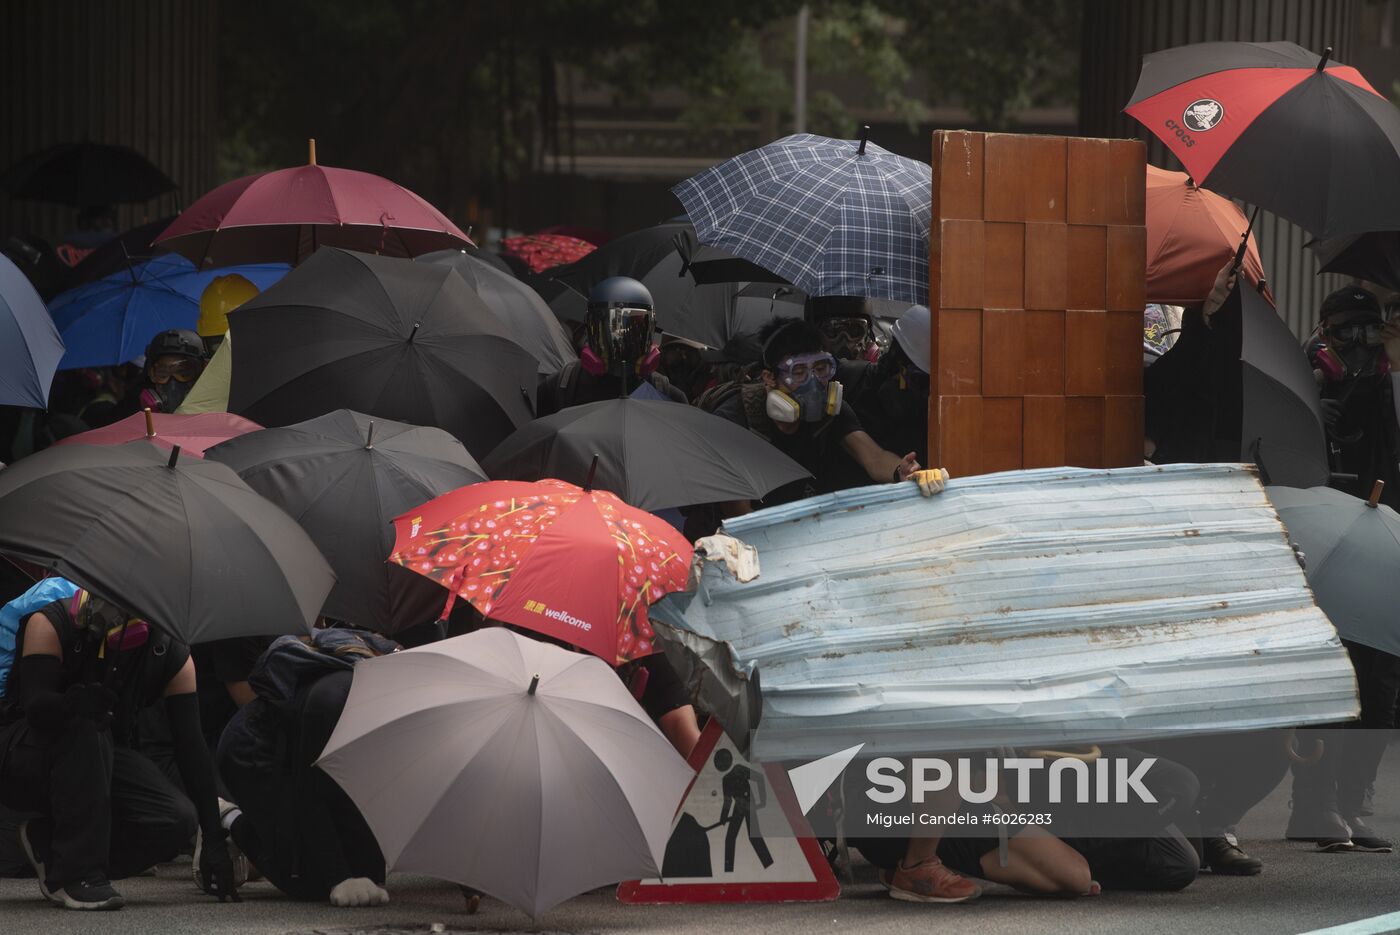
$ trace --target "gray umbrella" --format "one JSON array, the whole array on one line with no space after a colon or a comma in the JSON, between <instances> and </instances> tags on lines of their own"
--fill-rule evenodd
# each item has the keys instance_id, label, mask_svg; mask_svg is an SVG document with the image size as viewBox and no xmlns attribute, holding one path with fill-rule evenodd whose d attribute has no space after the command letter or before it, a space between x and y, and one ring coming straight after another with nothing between
<instances>
[{"instance_id":1,"label":"gray umbrella","mask_svg":"<svg viewBox=\"0 0 1400 935\"><path fill-rule=\"evenodd\" d=\"M573 895L621 880L656 876L661 863L673 815L694 774L602 660L525 638L502 628L489 629L369 661L357 666L345 709L318 763L354 800L374 833L390 867L472 886L536 916Z\"/></svg>"},{"instance_id":2,"label":"gray umbrella","mask_svg":"<svg viewBox=\"0 0 1400 935\"><path fill-rule=\"evenodd\" d=\"M441 608L448 594L440 585L396 565L385 564L394 542L393 518L445 492L488 479L460 442L443 430L376 419L347 410L340 410L291 426L257 431L208 449L206 456L231 467L249 486L294 516L326 557L339 579L324 604L325 615L387 633L431 619Z\"/></svg>"},{"instance_id":3,"label":"gray umbrella","mask_svg":"<svg viewBox=\"0 0 1400 935\"><path fill-rule=\"evenodd\" d=\"M617 399L571 407L528 424L501 443L485 460L486 471L496 480L536 480L551 477L612 492L630 505L649 511L699 504L761 498L781 485L810 476L805 469L752 432L709 412L668 401L636 399Z\"/></svg>"},{"instance_id":4,"label":"gray umbrella","mask_svg":"<svg viewBox=\"0 0 1400 935\"><path fill-rule=\"evenodd\" d=\"M482 257L480 252L454 251L440 251L418 257L416 261L451 267L502 320L511 331L513 340L539 360L539 373L550 374L559 372L568 362L577 359L569 335L540 294L508 272L504 272Z\"/></svg>"},{"instance_id":5,"label":"gray umbrella","mask_svg":"<svg viewBox=\"0 0 1400 935\"><path fill-rule=\"evenodd\" d=\"M308 632L335 580L333 573L306 533L282 510L253 491L227 466L207 460L178 457L178 453L143 440L115 446L73 445L46 449L0 471L0 552L38 564L110 600L190 644L235 636Z\"/></svg>"},{"instance_id":6,"label":"gray umbrella","mask_svg":"<svg viewBox=\"0 0 1400 935\"><path fill-rule=\"evenodd\" d=\"M1328 487L1314 487L1306 490L1274 486L1266 489L1291 538L1305 554L1305 573L1320 608L1325 612L1342 638L1393 654L1400 654L1400 623L1395 612L1400 603L1400 516L1388 506L1375 505Z\"/></svg>"}]
</instances>

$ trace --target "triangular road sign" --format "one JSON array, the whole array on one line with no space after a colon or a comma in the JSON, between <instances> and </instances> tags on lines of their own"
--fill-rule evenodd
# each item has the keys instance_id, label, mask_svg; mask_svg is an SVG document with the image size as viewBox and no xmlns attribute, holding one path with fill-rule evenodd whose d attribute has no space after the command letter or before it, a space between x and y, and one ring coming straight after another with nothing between
<instances>
[{"instance_id":1,"label":"triangular road sign","mask_svg":"<svg viewBox=\"0 0 1400 935\"><path fill-rule=\"evenodd\" d=\"M620 884L617 894L621 902L636 904L824 901L838 898L840 886L802 814L785 770L771 764L761 771L743 759L716 719L711 718L689 758L696 775L675 817L662 868L663 879L628 881ZM764 809L763 816L782 814L789 828L756 830L750 827L749 796L775 796L782 810Z\"/></svg>"}]
</instances>

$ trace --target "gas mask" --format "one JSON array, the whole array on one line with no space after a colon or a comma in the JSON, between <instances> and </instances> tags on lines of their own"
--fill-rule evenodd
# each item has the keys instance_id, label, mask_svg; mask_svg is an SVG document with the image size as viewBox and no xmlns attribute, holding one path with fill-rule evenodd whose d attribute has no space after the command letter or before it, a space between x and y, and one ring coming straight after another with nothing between
<instances>
[{"instance_id":1,"label":"gas mask","mask_svg":"<svg viewBox=\"0 0 1400 935\"><path fill-rule=\"evenodd\" d=\"M103 657L106 652L125 651L143 646L150 639L150 627L145 621L132 617L116 605L81 588L74 594L69 606L70 615L83 633L86 641L99 646L98 657Z\"/></svg>"},{"instance_id":2,"label":"gas mask","mask_svg":"<svg viewBox=\"0 0 1400 935\"><path fill-rule=\"evenodd\" d=\"M842 384L834 379L837 361L828 353L791 355L777 365L776 385L768 390L765 402L765 411L770 418L780 423L817 422L836 414L840 409L844 398Z\"/></svg>"},{"instance_id":3,"label":"gas mask","mask_svg":"<svg viewBox=\"0 0 1400 935\"><path fill-rule=\"evenodd\" d=\"M829 351L838 358L849 360L863 359L871 342L870 324L868 319L858 316L833 316L820 319L817 326Z\"/></svg>"},{"instance_id":4,"label":"gas mask","mask_svg":"<svg viewBox=\"0 0 1400 935\"><path fill-rule=\"evenodd\" d=\"M1380 340L1383 325L1379 320L1362 319L1345 322L1321 329L1326 343L1315 355L1314 363L1322 372L1326 379L1332 382L1387 374L1391 366Z\"/></svg>"},{"instance_id":5,"label":"gas mask","mask_svg":"<svg viewBox=\"0 0 1400 935\"><path fill-rule=\"evenodd\" d=\"M203 362L197 358L178 355L164 355L149 363L146 369L146 381L149 385L141 390L139 398L141 406L157 412L173 413L186 398L194 382L203 371Z\"/></svg>"}]
</instances>

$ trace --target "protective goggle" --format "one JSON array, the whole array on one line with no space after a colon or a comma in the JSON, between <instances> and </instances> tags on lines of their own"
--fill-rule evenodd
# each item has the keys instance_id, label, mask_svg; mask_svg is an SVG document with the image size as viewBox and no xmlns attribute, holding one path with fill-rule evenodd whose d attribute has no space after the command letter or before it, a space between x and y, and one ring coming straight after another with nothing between
<instances>
[{"instance_id":1,"label":"protective goggle","mask_svg":"<svg viewBox=\"0 0 1400 935\"><path fill-rule=\"evenodd\" d=\"M778 364L777 370L784 383L791 387L799 386L807 382L812 376L824 382L832 379L836 374L837 361L831 354L819 353L790 356Z\"/></svg>"},{"instance_id":2,"label":"protective goggle","mask_svg":"<svg viewBox=\"0 0 1400 935\"><path fill-rule=\"evenodd\" d=\"M1346 344L1376 344L1380 343L1383 324L1378 321L1359 321L1344 323L1324 328L1324 333L1335 341Z\"/></svg>"},{"instance_id":3,"label":"protective goggle","mask_svg":"<svg viewBox=\"0 0 1400 935\"><path fill-rule=\"evenodd\" d=\"M181 383L188 383L193 381L201 374L201 366L198 360L188 357L178 357L176 358L161 358L151 364L149 374L151 382L161 385L167 383L172 379Z\"/></svg>"},{"instance_id":4,"label":"protective goggle","mask_svg":"<svg viewBox=\"0 0 1400 935\"><path fill-rule=\"evenodd\" d=\"M867 319L860 317L829 317L821 320L818 325L821 334L827 339L836 339L843 336L853 341L863 341L869 336L870 326Z\"/></svg>"}]
</instances>

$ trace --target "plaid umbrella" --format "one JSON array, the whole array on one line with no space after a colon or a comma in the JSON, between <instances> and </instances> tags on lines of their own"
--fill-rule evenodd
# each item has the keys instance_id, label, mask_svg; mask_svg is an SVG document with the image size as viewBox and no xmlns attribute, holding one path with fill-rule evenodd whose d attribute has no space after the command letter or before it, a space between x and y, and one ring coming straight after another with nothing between
<instances>
[{"instance_id":1,"label":"plaid umbrella","mask_svg":"<svg viewBox=\"0 0 1400 935\"><path fill-rule=\"evenodd\" d=\"M932 195L930 166L891 153L864 140L849 141L799 133L732 158L673 187L702 241L777 273L810 295L847 295L927 303L929 234Z\"/></svg>"}]
</instances>

